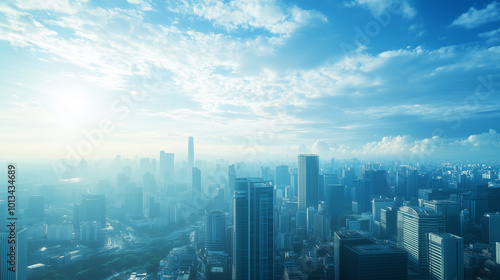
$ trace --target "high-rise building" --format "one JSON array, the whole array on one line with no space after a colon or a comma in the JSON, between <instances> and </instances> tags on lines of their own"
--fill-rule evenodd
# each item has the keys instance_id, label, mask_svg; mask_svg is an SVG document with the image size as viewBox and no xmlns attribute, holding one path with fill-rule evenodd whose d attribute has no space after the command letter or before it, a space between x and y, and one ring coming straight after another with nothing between
<instances>
[{"instance_id":1,"label":"high-rise building","mask_svg":"<svg viewBox=\"0 0 500 280\"><path fill-rule=\"evenodd\" d=\"M167 164L166 155L165 151L160 151L159 168L159 177L161 181L164 181L166 179L165 177L167 173Z\"/></svg>"},{"instance_id":2,"label":"high-rise building","mask_svg":"<svg viewBox=\"0 0 500 280\"><path fill-rule=\"evenodd\" d=\"M349 265L345 256L346 256L347 245L352 245L373 244L374 242L366 238L366 237L355 231L337 231L334 235L334 249L335 271L335 279L340 280L347 280Z\"/></svg>"},{"instance_id":3,"label":"high-rise building","mask_svg":"<svg viewBox=\"0 0 500 280\"><path fill-rule=\"evenodd\" d=\"M362 175L363 179L367 179L369 183L369 194L372 195L387 195L388 192L387 173L385 170L364 170Z\"/></svg>"},{"instance_id":4,"label":"high-rise building","mask_svg":"<svg viewBox=\"0 0 500 280\"><path fill-rule=\"evenodd\" d=\"M313 232L315 220L315 217L317 213L317 210L312 206L311 206L307 208L307 230L308 234L312 234Z\"/></svg>"},{"instance_id":5,"label":"high-rise building","mask_svg":"<svg viewBox=\"0 0 500 280\"><path fill-rule=\"evenodd\" d=\"M500 212L500 202L499 204L500 198L500 187L497 185L493 186L489 186L486 190L487 210L488 213L493 213Z\"/></svg>"},{"instance_id":6,"label":"high-rise building","mask_svg":"<svg viewBox=\"0 0 500 280\"><path fill-rule=\"evenodd\" d=\"M205 217L205 249L208 251L224 251L225 241L225 234L226 228L225 217L225 213L216 209L215 211L206 212Z\"/></svg>"},{"instance_id":7,"label":"high-rise building","mask_svg":"<svg viewBox=\"0 0 500 280\"><path fill-rule=\"evenodd\" d=\"M393 240L396 240L397 234L397 208L393 207L388 207L385 209L381 209L380 223L381 225L381 238Z\"/></svg>"},{"instance_id":8,"label":"high-rise building","mask_svg":"<svg viewBox=\"0 0 500 280\"><path fill-rule=\"evenodd\" d=\"M102 227L106 227L106 203L104 195L83 195L81 204L80 205L79 213L80 217L79 218L79 222L91 221L95 221Z\"/></svg>"},{"instance_id":9,"label":"high-rise building","mask_svg":"<svg viewBox=\"0 0 500 280\"><path fill-rule=\"evenodd\" d=\"M464 280L464 247L462 238L449 233L427 233L428 241L429 263L429 269L431 280Z\"/></svg>"},{"instance_id":10,"label":"high-rise building","mask_svg":"<svg viewBox=\"0 0 500 280\"><path fill-rule=\"evenodd\" d=\"M403 280L408 279L407 265L408 261L407 252L399 248L383 244L367 244L363 245L350 245L346 246L344 255L346 267L344 279L355 280L361 279L380 280Z\"/></svg>"},{"instance_id":11,"label":"high-rise building","mask_svg":"<svg viewBox=\"0 0 500 280\"><path fill-rule=\"evenodd\" d=\"M194 142L193 137L189 137L188 140L188 170L191 170L194 166Z\"/></svg>"},{"instance_id":12,"label":"high-rise building","mask_svg":"<svg viewBox=\"0 0 500 280\"><path fill-rule=\"evenodd\" d=\"M389 198L375 198L372 200L372 204L373 226L373 231L374 235L376 238L380 238L382 234L381 221L381 209L384 209L388 207L393 207L394 205L394 200Z\"/></svg>"},{"instance_id":13,"label":"high-rise building","mask_svg":"<svg viewBox=\"0 0 500 280\"><path fill-rule=\"evenodd\" d=\"M160 177L163 181L164 182L169 181L174 179L174 157L175 153L165 153L164 151L160 151Z\"/></svg>"},{"instance_id":14,"label":"high-rise building","mask_svg":"<svg viewBox=\"0 0 500 280\"><path fill-rule=\"evenodd\" d=\"M201 194L201 170L195 167L193 167L192 170L192 189L193 195L197 193L200 194Z\"/></svg>"},{"instance_id":15,"label":"high-rise building","mask_svg":"<svg viewBox=\"0 0 500 280\"><path fill-rule=\"evenodd\" d=\"M315 238L323 242L326 242L331 240L331 236L330 232L331 226L331 219L329 215L324 211L319 211L315 216L315 220L314 224L313 233L314 238Z\"/></svg>"},{"instance_id":16,"label":"high-rise building","mask_svg":"<svg viewBox=\"0 0 500 280\"><path fill-rule=\"evenodd\" d=\"M235 165L233 164L229 166L228 167L228 188L230 189L231 193L233 193L235 188L236 172Z\"/></svg>"},{"instance_id":17,"label":"high-rise building","mask_svg":"<svg viewBox=\"0 0 500 280\"><path fill-rule=\"evenodd\" d=\"M419 176L418 171L414 169L406 169L406 194L408 198L418 198L419 180L418 182Z\"/></svg>"},{"instance_id":18,"label":"high-rise building","mask_svg":"<svg viewBox=\"0 0 500 280\"><path fill-rule=\"evenodd\" d=\"M310 206L317 207L318 203L318 195L319 163L319 159L318 155L305 155L303 154L298 156L298 194L299 210L304 211Z\"/></svg>"},{"instance_id":19,"label":"high-rise building","mask_svg":"<svg viewBox=\"0 0 500 280\"><path fill-rule=\"evenodd\" d=\"M353 199L357 202L357 209L353 209L353 211L359 214L369 211L370 207L369 198L369 181L365 179L359 179L355 181L354 191L354 195Z\"/></svg>"},{"instance_id":20,"label":"high-rise building","mask_svg":"<svg viewBox=\"0 0 500 280\"><path fill-rule=\"evenodd\" d=\"M290 176L289 167L286 165L278 165L280 166L276 166L276 179L275 184L277 187L281 187L290 186Z\"/></svg>"},{"instance_id":21,"label":"high-rise building","mask_svg":"<svg viewBox=\"0 0 500 280\"><path fill-rule=\"evenodd\" d=\"M446 232L451 233L455 235L460 235L461 231L461 226L460 217L462 206L458 203L454 201L437 200L427 201L422 201L422 206L428 208L435 210L436 212L440 212L444 215L446 223Z\"/></svg>"},{"instance_id":22,"label":"high-rise building","mask_svg":"<svg viewBox=\"0 0 500 280\"><path fill-rule=\"evenodd\" d=\"M491 243L500 242L500 214L498 213L486 213L483 218L482 216L481 223L481 227L482 241L486 243Z\"/></svg>"},{"instance_id":23,"label":"high-rise building","mask_svg":"<svg viewBox=\"0 0 500 280\"><path fill-rule=\"evenodd\" d=\"M408 252L409 265L421 273L428 273L428 254L427 233L432 232L439 233L445 231L445 220L442 214L429 208L403 206L398 210L397 239L398 246L402 248Z\"/></svg>"},{"instance_id":24,"label":"high-rise building","mask_svg":"<svg viewBox=\"0 0 500 280\"><path fill-rule=\"evenodd\" d=\"M0 279L5 280L26 280L27 276L27 229L16 230L15 238L11 238L11 231L6 231L2 228L0 232L0 252L1 256L0 267ZM10 261L12 253L14 255L11 263ZM15 271L8 270L11 266ZM11 241L10 243L9 240L15 240L15 243ZM10 247L14 247L12 251Z\"/></svg>"},{"instance_id":25,"label":"high-rise building","mask_svg":"<svg viewBox=\"0 0 500 280\"><path fill-rule=\"evenodd\" d=\"M332 226L334 230L340 227L342 223L341 221L341 217L344 213L344 207L345 209L344 203L345 199L344 198L344 187L339 184L328 184L325 189L325 200L327 211L332 220Z\"/></svg>"},{"instance_id":26,"label":"high-rise building","mask_svg":"<svg viewBox=\"0 0 500 280\"><path fill-rule=\"evenodd\" d=\"M274 241L274 189L271 183L257 178L240 178L235 180L234 203L233 228L233 272L232 279L236 280L267 280L274 279L274 250L275 246Z\"/></svg>"}]
</instances>

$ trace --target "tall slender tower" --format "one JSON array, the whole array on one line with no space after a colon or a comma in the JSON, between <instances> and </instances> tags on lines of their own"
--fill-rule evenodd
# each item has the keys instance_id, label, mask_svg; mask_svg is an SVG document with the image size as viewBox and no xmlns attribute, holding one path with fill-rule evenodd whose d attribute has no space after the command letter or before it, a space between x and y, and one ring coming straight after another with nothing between
<instances>
[{"instance_id":1,"label":"tall slender tower","mask_svg":"<svg viewBox=\"0 0 500 280\"><path fill-rule=\"evenodd\" d=\"M319 163L319 155L313 155L309 154L307 155L302 154L298 156L298 193L299 211L305 211L309 206L317 207L318 203Z\"/></svg>"},{"instance_id":2,"label":"tall slender tower","mask_svg":"<svg viewBox=\"0 0 500 280\"><path fill-rule=\"evenodd\" d=\"M274 262L275 256L274 247L274 188L270 182L266 182L259 178L240 178L235 181L234 202L233 231L233 274L232 279L237 280L270 280L274 279Z\"/></svg>"},{"instance_id":3,"label":"tall slender tower","mask_svg":"<svg viewBox=\"0 0 500 280\"><path fill-rule=\"evenodd\" d=\"M191 171L194 166L194 144L193 137L189 137L188 142L188 171Z\"/></svg>"}]
</instances>

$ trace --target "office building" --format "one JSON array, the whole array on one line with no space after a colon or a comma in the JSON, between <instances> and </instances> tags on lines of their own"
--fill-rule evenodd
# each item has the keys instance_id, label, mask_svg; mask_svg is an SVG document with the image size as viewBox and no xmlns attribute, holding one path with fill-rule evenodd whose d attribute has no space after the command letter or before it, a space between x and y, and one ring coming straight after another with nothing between
<instances>
[{"instance_id":1,"label":"office building","mask_svg":"<svg viewBox=\"0 0 500 280\"><path fill-rule=\"evenodd\" d=\"M431 280L464 280L464 247L462 238L449 233L427 233L428 241L429 263L429 271Z\"/></svg>"},{"instance_id":2,"label":"office building","mask_svg":"<svg viewBox=\"0 0 500 280\"><path fill-rule=\"evenodd\" d=\"M174 178L174 158L175 154L173 153L165 153L164 151L160 151L160 178L164 181L162 182L167 182L173 180Z\"/></svg>"},{"instance_id":3,"label":"office building","mask_svg":"<svg viewBox=\"0 0 500 280\"><path fill-rule=\"evenodd\" d=\"M205 219L205 249L208 251L224 251L225 241L226 222L225 221L225 213L217 210L215 211L206 212Z\"/></svg>"},{"instance_id":4,"label":"office building","mask_svg":"<svg viewBox=\"0 0 500 280\"><path fill-rule=\"evenodd\" d=\"M193 195L196 194L200 194L200 196L202 191L201 186L201 170L195 167L193 167L192 170L192 189Z\"/></svg>"},{"instance_id":5,"label":"office building","mask_svg":"<svg viewBox=\"0 0 500 280\"><path fill-rule=\"evenodd\" d=\"M299 210L304 211L310 206L317 207L318 203L318 195L319 163L319 157L316 155L298 155L298 192Z\"/></svg>"},{"instance_id":6,"label":"office building","mask_svg":"<svg viewBox=\"0 0 500 280\"><path fill-rule=\"evenodd\" d=\"M228 188L230 189L231 193L234 193L235 186L236 174L236 170L234 164L228 166Z\"/></svg>"},{"instance_id":7,"label":"office building","mask_svg":"<svg viewBox=\"0 0 500 280\"><path fill-rule=\"evenodd\" d=\"M445 228L445 219L441 213L428 208L403 206L398 210L397 238L398 246L408 252L409 265L421 273L428 273L428 254L427 233L433 232L436 233L444 232Z\"/></svg>"},{"instance_id":8,"label":"office building","mask_svg":"<svg viewBox=\"0 0 500 280\"><path fill-rule=\"evenodd\" d=\"M27 280L27 257L28 253L27 246L27 229L16 230L15 239L15 243L9 243L10 231L5 231L3 228L0 232L0 252L1 256L0 267L0 279L5 280ZM15 253L15 260L11 263L9 263L11 253ZM15 270L15 272L10 271L8 267L13 267ZM13 251L11 251L11 246L15 247Z\"/></svg>"},{"instance_id":9,"label":"office building","mask_svg":"<svg viewBox=\"0 0 500 280\"><path fill-rule=\"evenodd\" d=\"M82 200L79 211L79 222L95 221L102 227L106 227L106 201L104 195L83 195Z\"/></svg>"},{"instance_id":10,"label":"office building","mask_svg":"<svg viewBox=\"0 0 500 280\"><path fill-rule=\"evenodd\" d=\"M274 240L274 189L271 183L257 178L241 178L235 180L234 203L233 228L233 270L232 279L237 280L267 280L274 279L274 265L275 255L274 251L275 247Z\"/></svg>"},{"instance_id":11,"label":"office building","mask_svg":"<svg viewBox=\"0 0 500 280\"><path fill-rule=\"evenodd\" d=\"M192 169L194 166L194 142L193 137L189 137L188 140L188 170L192 170Z\"/></svg>"},{"instance_id":12,"label":"office building","mask_svg":"<svg viewBox=\"0 0 500 280\"><path fill-rule=\"evenodd\" d=\"M387 172L384 170L364 170L362 175L363 179L364 179L368 180L369 184L369 194L372 195L387 195L389 187L387 183Z\"/></svg>"},{"instance_id":13,"label":"office building","mask_svg":"<svg viewBox=\"0 0 500 280\"><path fill-rule=\"evenodd\" d=\"M280 166L276 166L276 178L275 185L278 187L283 187L290 186L290 176L289 167L286 165L278 165Z\"/></svg>"},{"instance_id":14,"label":"office building","mask_svg":"<svg viewBox=\"0 0 500 280\"><path fill-rule=\"evenodd\" d=\"M358 280L364 279L377 280L403 280L408 279L408 274L407 267L408 261L407 252L399 248L383 244L366 244L362 245L350 245L346 246L344 255L346 267L344 278L339 279Z\"/></svg>"},{"instance_id":15,"label":"office building","mask_svg":"<svg viewBox=\"0 0 500 280\"><path fill-rule=\"evenodd\" d=\"M486 243L494 244L496 242L500 242L500 213L488 213L484 215L484 216L481 220L481 227L482 241Z\"/></svg>"},{"instance_id":16,"label":"office building","mask_svg":"<svg viewBox=\"0 0 500 280\"><path fill-rule=\"evenodd\" d=\"M355 231L337 231L334 235L334 250L335 272L335 279L342 280L348 280L349 270L349 264L346 258L347 245L353 245L374 244L374 242L366 238L366 237Z\"/></svg>"},{"instance_id":17,"label":"office building","mask_svg":"<svg viewBox=\"0 0 500 280\"><path fill-rule=\"evenodd\" d=\"M446 232L451 233L455 235L460 235L461 231L461 226L460 217L462 206L458 203L453 201L439 200L435 200L429 201L423 200L420 206L432 209L437 212L441 212L444 216L446 223Z\"/></svg>"},{"instance_id":18,"label":"office building","mask_svg":"<svg viewBox=\"0 0 500 280\"><path fill-rule=\"evenodd\" d=\"M381 209L380 223L381 229L381 238L386 239L393 240L395 241L397 237L397 213L398 209L394 207L388 207L385 209Z\"/></svg>"}]
</instances>

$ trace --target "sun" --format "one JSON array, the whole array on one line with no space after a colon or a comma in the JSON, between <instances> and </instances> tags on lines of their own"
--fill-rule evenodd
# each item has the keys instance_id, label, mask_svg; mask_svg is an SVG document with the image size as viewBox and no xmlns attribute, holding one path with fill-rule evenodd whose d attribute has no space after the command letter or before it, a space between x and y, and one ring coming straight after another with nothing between
<instances>
[{"instance_id":1,"label":"sun","mask_svg":"<svg viewBox=\"0 0 500 280\"><path fill-rule=\"evenodd\" d=\"M83 124L92 117L92 112L91 108L90 95L76 90L69 89L58 93L54 93L51 97L50 103L48 105L50 112L57 118L61 121L65 123L76 124Z\"/></svg>"}]
</instances>

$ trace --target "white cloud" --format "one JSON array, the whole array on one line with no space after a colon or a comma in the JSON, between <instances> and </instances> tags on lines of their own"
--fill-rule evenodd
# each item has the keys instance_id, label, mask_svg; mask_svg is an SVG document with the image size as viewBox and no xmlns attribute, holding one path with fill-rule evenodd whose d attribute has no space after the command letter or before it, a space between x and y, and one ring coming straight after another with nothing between
<instances>
[{"instance_id":1,"label":"white cloud","mask_svg":"<svg viewBox=\"0 0 500 280\"><path fill-rule=\"evenodd\" d=\"M372 11L376 15L380 15L384 13L400 14L406 18L412 19L416 14L415 8L411 5L409 0L354 0L346 5L348 6L362 6L366 7Z\"/></svg>"},{"instance_id":2,"label":"white cloud","mask_svg":"<svg viewBox=\"0 0 500 280\"><path fill-rule=\"evenodd\" d=\"M454 144L458 144L462 146L476 149L479 148L500 148L500 134L497 133L495 129L491 129L487 132L483 133L474 135L470 135L467 139L463 140L456 141Z\"/></svg>"},{"instance_id":3,"label":"white cloud","mask_svg":"<svg viewBox=\"0 0 500 280\"><path fill-rule=\"evenodd\" d=\"M306 26L314 20L327 21L326 17L317 11L311 10L303 10L296 6L285 7L277 2L279 1L267 0L235 1L205 0L198 3L184 1L175 8L171 9L173 11L196 15L207 20L214 22L215 25L223 27L228 30L234 30L239 28L248 29L264 29L274 34L288 35L300 27Z\"/></svg>"},{"instance_id":4,"label":"white cloud","mask_svg":"<svg viewBox=\"0 0 500 280\"><path fill-rule=\"evenodd\" d=\"M454 26L462 26L469 29L474 28L487 23L496 21L500 20L500 3L495 1L489 4L483 9L477 9L472 7L465 13L456 18L452 24Z\"/></svg>"}]
</instances>

